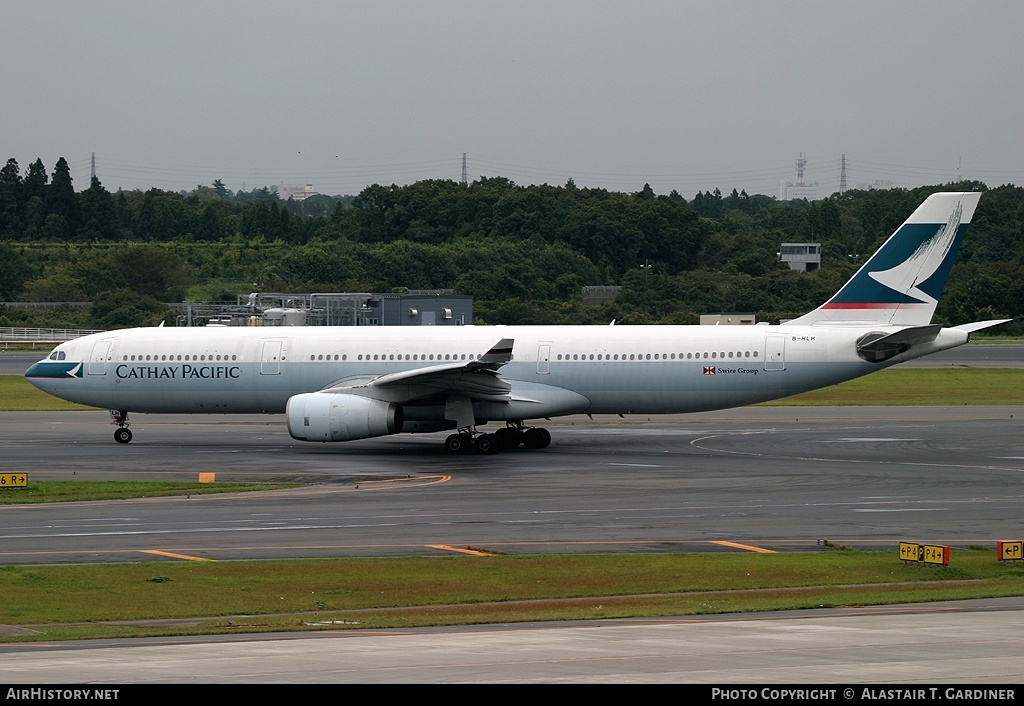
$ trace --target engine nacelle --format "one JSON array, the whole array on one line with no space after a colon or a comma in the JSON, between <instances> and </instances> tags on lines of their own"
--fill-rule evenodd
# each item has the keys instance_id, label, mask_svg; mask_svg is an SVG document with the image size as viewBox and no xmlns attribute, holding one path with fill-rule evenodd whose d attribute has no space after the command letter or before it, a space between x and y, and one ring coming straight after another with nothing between
<instances>
[{"instance_id":1,"label":"engine nacelle","mask_svg":"<svg viewBox=\"0 0 1024 706\"><path fill-rule=\"evenodd\" d=\"M402 431L404 414L401 405L355 395L336 393L304 393L289 398L286 409L287 425L290 435L297 440L326 442L355 440L398 433Z\"/></svg>"}]
</instances>

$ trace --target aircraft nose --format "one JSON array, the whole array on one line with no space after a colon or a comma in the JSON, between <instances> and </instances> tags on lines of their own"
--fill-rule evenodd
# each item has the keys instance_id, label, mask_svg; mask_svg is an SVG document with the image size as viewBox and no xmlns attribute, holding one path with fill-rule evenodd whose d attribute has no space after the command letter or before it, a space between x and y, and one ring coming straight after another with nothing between
<instances>
[{"instance_id":1,"label":"aircraft nose","mask_svg":"<svg viewBox=\"0 0 1024 706\"><path fill-rule=\"evenodd\" d=\"M45 361L40 361L33 364L25 371L24 375L26 378L41 377L44 370Z\"/></svg>"},{"instance_id":2,"label":"aircraft nose","mask_svg":"<svg viewBox=\"0 0 1024 706\"><path fill-rule=\"evenodd\" d=\"M23 375L30 380L44 378L56 378L81 377L81 363L73 361L59 361L43 360L33 364Z\"/></svg>"}]
</instances>

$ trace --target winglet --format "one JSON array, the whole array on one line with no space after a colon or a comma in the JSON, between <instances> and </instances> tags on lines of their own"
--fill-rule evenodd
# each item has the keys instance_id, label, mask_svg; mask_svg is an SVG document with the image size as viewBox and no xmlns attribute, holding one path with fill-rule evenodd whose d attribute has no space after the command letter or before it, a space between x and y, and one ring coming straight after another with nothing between
<instances>
[{"instance_id":1,"label":"winglet","mask_svg":"<svg viewBox=\"0 0 1024 706\"><path fill-rule=\"evenodd\" d=\"M507 338L501 340L497 343L485 354L478 359L480 363L501 365L508 362L512 359L512 354L514 339Z\"/></svg>"}]
</instances>

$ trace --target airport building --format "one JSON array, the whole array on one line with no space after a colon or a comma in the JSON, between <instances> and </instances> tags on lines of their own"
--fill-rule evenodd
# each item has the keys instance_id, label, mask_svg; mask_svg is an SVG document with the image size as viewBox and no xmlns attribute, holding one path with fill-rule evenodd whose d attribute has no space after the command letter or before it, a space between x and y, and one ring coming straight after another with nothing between
<instances>
[{"instance_id":1,"label":"airport building","mask_svg":"<svg viewBox=\"0 0 1024 706\"><path fill-rule=\"evenodd\" d=\"M782 243L780 248L779 259L787 264L793 270L808 272L818 271L821 265L821 243Z\"/></svg>"},{"instance_id":2,"label":"airport building","mask_svg":"<svg viewBox=\"0 0 1024 706\"><path fill-rule=\"evenodd\" d=\"M313 184L307 183L304 187L278 186L273 187L273 192L282 200L286 200L291 199L295 201L301 201L318 194L314 189Z\"/></svg>"},{"instance_id":3,"label":"airport building","mask_svg":"<svg viewBox=\"0 0 1024 706\"><path fill-rule=\"evenodd\" d=\"M177 326L217 325L222 326L459 326L473 324L473 297L465 295L455 295L449 290L413 290L405 293L314 293L310 294L254 293L239 296L237 303L213 302L187 302L180 304Z\"/></svg>"},{"instance_id":4,"label":"airport building","mask_svg":"<svg viewBox=\"0 0 1024 706\"><path fill-rule=\"evenodd\" d=\"M756 325L756 313L721 313L719 314L702 314L699 321L701 326L738 325Z\"/></svg>"}]
</instances>

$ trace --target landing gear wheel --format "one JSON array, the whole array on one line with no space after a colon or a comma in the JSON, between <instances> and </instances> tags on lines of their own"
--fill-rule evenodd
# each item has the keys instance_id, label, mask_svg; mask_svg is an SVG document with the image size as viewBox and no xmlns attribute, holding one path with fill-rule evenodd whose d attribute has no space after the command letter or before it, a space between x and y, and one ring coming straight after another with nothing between
<instances>
[{"instance_id":1,"label":"landing gear wheel","mask_svg":"<svg viewBox=\"0 0 1024 706\"><path fill-rule=\"evenodd\" d=\"M523 435L523 442L527 449L542 449L548 447L551 441L551 435L545 428L532 428L525 431Z\"/></svg>"},{"instance_id":2,"label":"landing gear wheel","mask_svg":"<svg viewBox=\"0 0 1024 706\"><path fill-rule=\"evenodd\" d=\"M493 434L482 434L475 439L475 447L478 454L494 454L500 452L501 444L497 436Z\"/></svg>"},{"instance_id":3,"label":"landing gear wheel","mask_svg":"<svg viewBox=\"0 0 1024 706\"><path fill-rule=\"evenodd\" d=\"M132 440L132 432L127 428L122 427L115 430L114 435L114 439L117 443L126 444Z\"/></svg>"},{"instance_id":4,"label":"landing gear wheel","mask_svg":"<svg viewBox=\"0 0 1024 706\"><path fill-rule=\"evenodd\" d=\"M446 438L444 446L447 453L465 453L471 448L471 437L467 434L452 434Z\"/></svg>"},{"instance_id":5,"label":"landing gear wheel","mask_svg":"<svg viewBox=\"0 0 1024 706\"><path fill-rule=\"evenodd\" d=\"M518 429L510 427L505 427L496 430L495 435L499 440L503 449L509 449L517 447L522 443L523 437L522 432Z\"/></svg>"}]
</instances>

